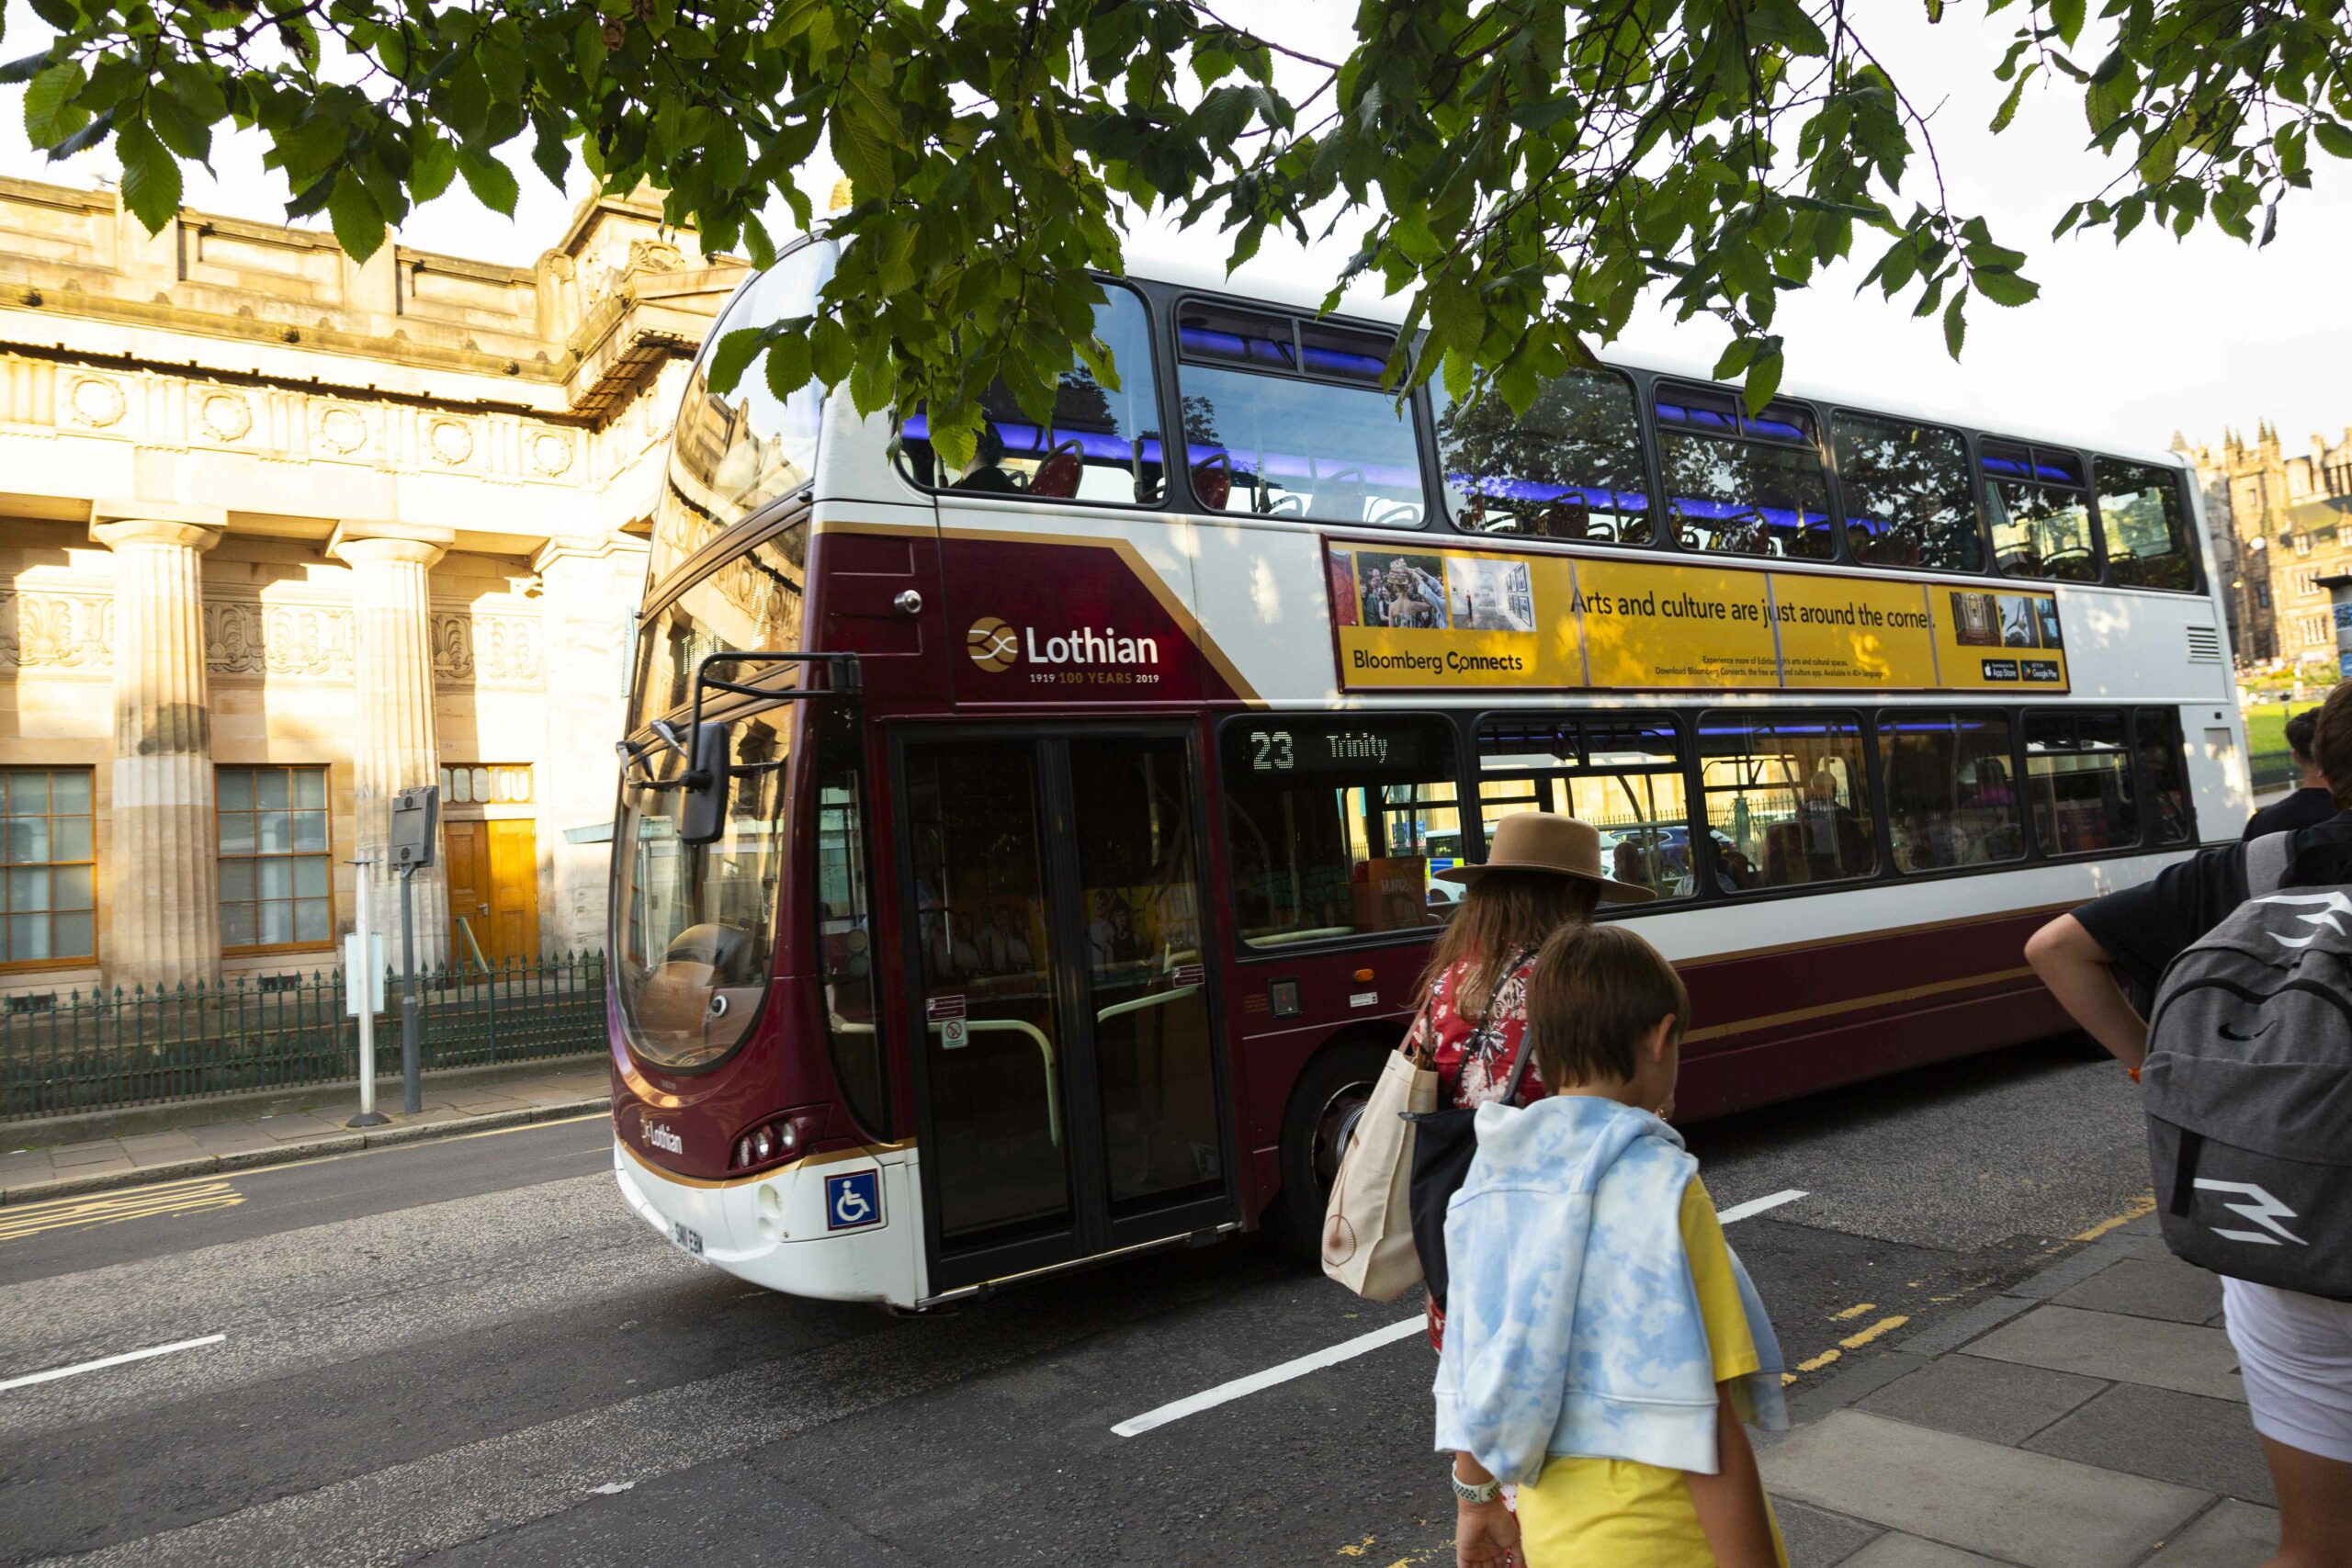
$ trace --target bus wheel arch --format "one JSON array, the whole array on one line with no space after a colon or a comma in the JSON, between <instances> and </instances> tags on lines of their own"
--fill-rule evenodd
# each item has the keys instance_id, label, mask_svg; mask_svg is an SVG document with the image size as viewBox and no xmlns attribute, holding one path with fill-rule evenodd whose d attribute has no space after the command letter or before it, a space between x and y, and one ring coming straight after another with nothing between
<instances>
[{"instance_id":1,"label":"bus wheel arch","mask_svg":"<svg viewBox=\"0 0 2352 1568\"><path fill-rule=\"evenodd\" d=\"M1263 1214L1268 1230L1287 1248L1305 1260L1319 1260L1322 1223L1338 1163L1385 1061L1403 1040L1405 1027L1396 1021L1351 1026L1338 1032L1317 1048L1295 1079L1284 1113L1278 1157L1281 1185Z\"/></svg>"}]
</instances>

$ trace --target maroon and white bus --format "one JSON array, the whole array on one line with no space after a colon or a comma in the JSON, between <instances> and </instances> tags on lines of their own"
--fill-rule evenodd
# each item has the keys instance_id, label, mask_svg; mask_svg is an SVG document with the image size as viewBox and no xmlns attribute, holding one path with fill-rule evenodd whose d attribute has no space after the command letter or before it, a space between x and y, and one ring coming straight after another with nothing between
<instances>
[{"instance_id":1,"label":"maroon and white bus","mask_svg":"<svg viewBox=\"0 0 2352 1568\"><path fill-rule=\"evenodd\" d=\"M2192 488L2171 456L2114 451L1865 400L1791 392L1755 416L1702 375L1631 364L1554 381L1526 415L1380 390L1395 315L1317 316L1310 293L1168 267L1104 283L1096 332L1116 355L1117 389L1072 368L1043 428L1004 400L972 469L954 472L930 446L923 420L861 419L845 398L686 389L643 603L615 843L610 1026L618 1185L649 1224L705 1260L777 1291L918 1308L1112 1255L1279 1221L1307 1238L1364 1088L1402 1031L1451 885L1432 879L1511 810L1567 809L1600 826L1614 871L1659 893L1628 918L1683 966L1695 1000L1680 1104L1695 1118L2054 1032L2063 1021L2019 953L2036 921L2238 830L2250 806L2222 614ZM835 252L815 239L745 287L714 333L810 311Z\"/></svg>"}]
</instances>

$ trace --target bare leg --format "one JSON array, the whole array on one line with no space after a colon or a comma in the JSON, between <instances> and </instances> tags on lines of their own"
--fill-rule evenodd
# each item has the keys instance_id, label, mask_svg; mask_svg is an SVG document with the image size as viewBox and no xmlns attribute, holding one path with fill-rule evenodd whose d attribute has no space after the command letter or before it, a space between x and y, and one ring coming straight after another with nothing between
<instances>
[{"instance_id":1,"label":"bare leg","mask_svg":"<svg viewBox=\"0 0 2352 1568\"><path fill-rule=\"evenodd\" d=\"M2281 1548L2264 1568L2352 1568L2352 1464L2312 1454L2265 1436L2260 1438L2280 1505Z\"/></svg>"}]
</instances>

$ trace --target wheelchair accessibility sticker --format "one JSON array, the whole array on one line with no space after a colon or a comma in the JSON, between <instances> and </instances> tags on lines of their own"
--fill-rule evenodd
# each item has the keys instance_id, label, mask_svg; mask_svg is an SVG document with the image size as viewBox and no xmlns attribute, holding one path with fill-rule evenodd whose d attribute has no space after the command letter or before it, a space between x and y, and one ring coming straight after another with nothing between
<instances>
[{"instance_id":1,"label":"wheelchair accessibility sticker","mask_svg":"<svg viewBox=\"0 0 2352 1568\"><path fill-rule=\"evenodd\" d=\"M827 1177L825 1183L828 1232L869 1227L884 1223L879 1196L879 1171L870 1169Z\"/></svg>"}]
</instances>

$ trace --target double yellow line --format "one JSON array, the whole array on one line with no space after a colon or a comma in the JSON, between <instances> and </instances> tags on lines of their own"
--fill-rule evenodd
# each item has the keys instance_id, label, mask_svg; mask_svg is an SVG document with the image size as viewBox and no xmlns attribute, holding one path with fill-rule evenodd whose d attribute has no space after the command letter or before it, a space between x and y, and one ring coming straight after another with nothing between
<instances>
[{"instance_id":1,"label":"double yellow line","mask_svg":"<svg viewBox=\"0 0 2352 1568\"><path fill-rule=\"evenodd\" d=\"M147 1217L190 1213L238 1206L245 1201L226 1178L214 1176L108 1192L94 1193L0 1209L0 1243L49 1232L96 1226Z\"/></svg>"}]
</instances>

